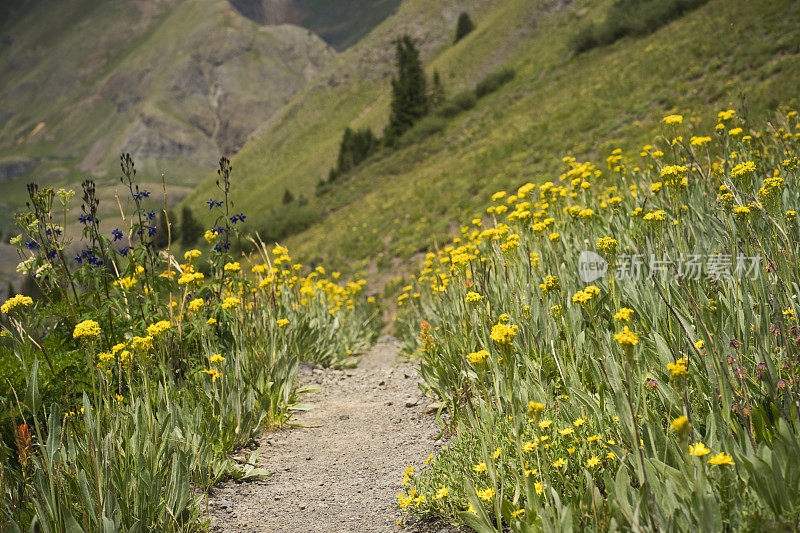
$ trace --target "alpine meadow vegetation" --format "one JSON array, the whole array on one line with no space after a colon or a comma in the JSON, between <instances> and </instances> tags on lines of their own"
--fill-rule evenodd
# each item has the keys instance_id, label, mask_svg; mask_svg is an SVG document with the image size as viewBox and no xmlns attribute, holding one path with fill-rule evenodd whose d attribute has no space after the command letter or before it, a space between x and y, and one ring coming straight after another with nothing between
<instances>
[{"instance_id":1,"label":"alpine meadow vegetation","mask_svg":"<svg viewBox=\"0 0 800 533\"><path fill-rule=\"evenodd\" d=\"M403 488L397 505L411 514L442 517L464 523L477 531L634 530L721 531L794 529L800 518L800 422L798 309L800 236L797 217L800 128L797 111L785 109L762 127L745 122L734 109L721 110L714 131L700 131L692 117L673 114L662 119L662 135L633 155L614 149L601 165L565 156L558 178L495 193L487 210L466 223L452 244L428 254L415 282L405 287L397 302L402 310L395 323L420 366L427 389L450 415L451 441L421 465L410 465L402 475Z\"/></svg>"},{"instance_id":2,"label":"alpine meadow vegetation","mask_svg":"<svg viewBox=\"0 0 800 533\"><path fill-rule=\"evenodd\" d=\"M800 219L800 119L796 89L800 69L800 3L783 0L753 5L745 0L604 0L598 3L509 0L447 4L422 0L378 2L353 20L375 19L368 35L349 33L337 8L336 25L321 24L333 2L303 23L330 31L342 48L335 55L305 29L242 22L222 1L196 0L163 6L163 16L120 57L127 76L95 73L116 124L107 123L99 107L72 129L45 117L97 101L96 93L7 111L0 151L0 204L19 212L0 222L0 271L18 271L0 305L0 532L156 531L179 532L273 527L293 529L286 515L311 529L394 530L408 524L490 533L556 531L791 531L800 529ZM249 102L226 84L240 76L264 89L279 78L234 63L260 64L284 32L291 57L312 63L299 74L291 60L277 71L293 74L269 100ZM14 99L44 81L20 76L25 45L3 35L0 54L8 54ZM159 90L143 97L120 90L138 78L167 80L163 94L192 106L175 113ZM94 20L80 28L100 33L107 4L80 0L96 10L60 8ZM193 64L163 63L175 78L153 70L165 43ZM107 133L136 115L131 144ZM184 143L195 128L223 141L221 145ZM262 435L302 423L331 433L300 432ZM321 391L311 422L294 415L312 408L305 396ZM173 161L145 155L159 145L179 154ZM331 494L344 500L323 513L314 504ZM185 53L198 35L208 54ZM241 129L225 115L233 103L244 125ZM365 368L345 372L315 368L352 369L367 351ZM192 39L172 42L171 34L191 29ZM30 174L10 175L29 164L42 165ZM95 149L112 152L89 166ZM272 476L272 483L239 484Z\"/></svg>"},{"instance_id":3,"label":"alpine meadow vegetation","mask_svg":"<svg viewBox=\"0 0 800 533\"><path fill-rule=\"evenodd\" d=\"M5 369L0 424L0 528L4 531L192 531L206 529L204 514L209 487L224 478L251 479L270 475L256 466L257 454L237 459L231 454L251 443L263 430L285 425L309 388L297 389L295 379L300 359L340 367L355 364L354 356L373 342L377 323L373 304L363 294L364 280L341 283L337 271L327 275L323 266L310 269L293 262L287 249L278 244L270 251L258 237L242 234L238 228L247 215L235 212L230 201L231 163L222 157L218 171L218 198L205 202L217 221L203 233L205 247L178 252L170 236L163 251L154 246L158 231L155 211L146 207L154 193L139 186L133 161L127 153L121 160L121 185L129 197L120 201L121 220L109 234L102 233L94 181L83 182L79 218L82 234L68 235L69 219L75 216L74 191L28 185L28 209L15 217L20 234L12 239L22 258L20 269L30 273L41 293L37 298L17 294L3 303L0 361ZM231 245L247 239L256 253L236 258ZM168 209L161 212L169 232Z\"/></svg>"}]
</instances>

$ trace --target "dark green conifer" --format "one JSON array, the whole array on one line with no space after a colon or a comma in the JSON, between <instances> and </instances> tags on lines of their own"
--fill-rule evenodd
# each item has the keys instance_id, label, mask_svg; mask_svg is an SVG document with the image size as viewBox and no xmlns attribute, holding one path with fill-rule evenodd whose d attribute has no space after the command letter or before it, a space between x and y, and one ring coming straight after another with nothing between
<instances>
[{"instance_id":1,"label":"dark green conifer","mask_svg":"<svg viewBox=\"0 0 800 533\"><path fill-rule=\"evenodd\" d=\"M183 245L188 247L194 245L202 235L203 231L203 227L194 217L192 211L188 206L184 206L182 210L182 230L181 241Z\"/></svg>"},{"instance_id":2,"label":"dark green conifer","mask_svg":"<svg viewBox=\"0 0 800 533\"><path fill-rule=\"evenodd\" d=\"M455 36L454 43L456 43L472 31L475 27L468 13L462 12L459 16L457 23L456 32Z\"/></svg>"},{"instance_id":3,"label":"dark green conifer","mask_svg":"<svg viewBox=\"0 0 800 533\"><path fill-rule=\"evenodd\" d=\"M388 145L393 146L401 135L429 111L428 95L426 89L426 80L418 50L409 36L405 35L396 42L396 52L398 72L392 80L392 93L391 110L389 122L384 131L384 142Z\"/></svg>"}]
</instances>

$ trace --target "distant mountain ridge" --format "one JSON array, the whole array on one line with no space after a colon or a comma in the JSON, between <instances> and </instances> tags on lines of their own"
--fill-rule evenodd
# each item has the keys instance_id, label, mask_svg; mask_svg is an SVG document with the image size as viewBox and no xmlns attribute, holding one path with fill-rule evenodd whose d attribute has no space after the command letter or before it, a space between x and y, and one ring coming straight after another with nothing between
<instances>
[{"instance_id":1,"label":"distant mountain ridge","mask_svg":"<svg viewBox=\"0 0 800 533\"><path fill-rule=\"evenodd\" d=\"M243 15L261 25L271 25L287 23L299 25L312 30L337 50L343 50L356 43L375 26L395 11L401 0L229 0L232 6Z\"/></svg>"}]
</instances>

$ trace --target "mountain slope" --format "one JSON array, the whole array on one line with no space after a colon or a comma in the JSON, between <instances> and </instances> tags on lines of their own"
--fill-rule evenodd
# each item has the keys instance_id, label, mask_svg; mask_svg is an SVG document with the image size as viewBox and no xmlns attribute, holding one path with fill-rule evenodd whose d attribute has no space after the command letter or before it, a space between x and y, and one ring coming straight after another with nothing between
<instances>
[{"instance_id":1,"label":"mountain slope","mask_svg":"<svg viewBox=\"0 0 800 533\"><path fill-rule=\"evenodd\" d=\"M779 103L796 104L796 87L800 74L800 6L787 0L754 5L746 0L713 1L643 38L628 38L574 57L567 43L585 21L601 19L609 2L571 2L507 0L493 3L490 10L473 9L477 30L453 47L447 43L445 27L433 35L425 29L426 15L459 12L452 3L407 3L354 48L344 54L303 91L234 160L237 187L248 192L238 197L238 208L250 214L255 229L285 208L279 201L285 187L308 196L333 163L344 126L382 128L388 113L388 82L385 68L391 68L390 37L409 30L420 41L431 71L438 68L451 95L500 67L515 67L517 77L499 91L480 100L475 108L452 119L442 132L391 154L373 157L332 188L333 192L311 201L323 220L285 241L306 261L321 261L350 269L388 269L396 258L407 258L449 238L464 214L480 207L489 192L531 181L551 180L560 173L561 156L569 152L578 157L604 157L612 148L623 148L626 160L634 160L644 142L659 131L661 117L673 111L693 116L691 123L701 134L710 134L717 110L733 106L755 117L763 117ZM375 66L365 78L352 74L363 70L363 57L384 60L384 71ZM203 186L188 201L194 205L209 189Z\"/></svg>"},{"instance_id":2,"label":"mountain slope","mask_svg":"<svg viewBox=\"0 0 800 533\"><path fill-rule=\"evenodd\" d=\"M18 18L3 30L0 58L0 184L3 206L9 210L24 200L24 180L36 179L49 184L73 183L85 176L117 176L119 152L131 151L140 170L155 177L166 171L173 193L184 194L221 154L233 154L256 127L285 105L286 101L335 56L335 52L317 36L297 26L260 27L237 13L224 0L153 0L131 1L70 0L65 2L29 1ZM114 179L99 186L117 184Z\"/></svg>"}]
</instances>

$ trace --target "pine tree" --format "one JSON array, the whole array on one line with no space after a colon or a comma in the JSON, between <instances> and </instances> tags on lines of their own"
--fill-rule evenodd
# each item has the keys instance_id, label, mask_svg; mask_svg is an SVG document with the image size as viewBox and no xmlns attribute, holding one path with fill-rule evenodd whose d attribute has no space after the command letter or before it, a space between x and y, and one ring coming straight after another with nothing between
<instances>
[{"instance_id":1,"label":"pine tree","mask_svg":"<svg viewBox=\"0 0 800 533\"><path fill-rule=\"evenodd\" d=\"M154 242L155 246L159 249L164 249L170 244L170 240L173 243L178 242L177 221L173 211L168 209L166 218L163 211L160 211L158 217L157 231ZM168 222L170 227L166 227Z\"/></svg>"},{"instance_id":2,"label":"pine tree","mask_svg":"<svg viewBox=\"0 0 800 533\"><path fill-rule=\"evenodd\" d=\"M433 75L431 93L429 98L431 109L435 109L445 101L446 97L445 89L438 70L435 70Z\"/></svg>"},{"instance_id":3,"label":"pine tree","mask_svg":"<svg viewBox=\"0 0 800 533\"><path fill-rule=\"evenodd\" d=\"M459 16L457 23L455 38L454 43L456 43L472 31L475 27L468 13L462 12Z\"/></svg>"},{"instance_id":4,"label":"pine tree","mask_svg":"<svg viewBox=\"0 0 800 533\"><path fill-rule=\"evenodd\" d=\"M188 206L184 206L182 210L182 229L181 242L183 245L188 247L194 245L203 233L203 226L195 219L191 210Z\"/></svg>"},{"instance_id":5,"label":"pine tree","mask_svg":"<svg viewBox=\"0 0 800 533\"><path fill-rule=\"evenodd\" d=\"M285 205L292 203L294 201L294 197L290 190L287 188L285 188L283 197L281 202Z\"/></svg>"},{"instance_id":6,"label":"pine tree","mask_svg":"<svg viewBox=\"0 0 800 533\"><path fill-rule=\"evenodd\" d=\"M392 94L391 111L389 122L384 131L384 140L387 145L394 145L401 135L428 112L429 106L426 88L426 80L418 50L409 36L405 35L396 42L396 51L398 72L396 76L392 78Z\"/></svg>"},{"instance_id":7,"label":"pine tree","mask_svg":"<svg viewBox=\"0 0 800 533\"><path fill-rule=\"evenodd\" d=\"M168 223L163 211L160 211L158 215L157 232L155 236L154 243L157 249L163 249L167 247L169 243L170 236L168 227Z\"/></svg>"}]
</instances>

